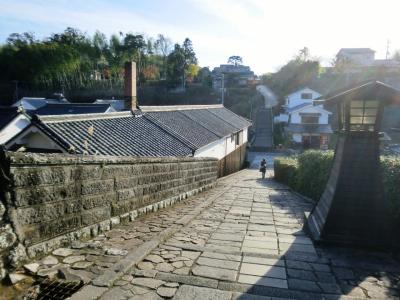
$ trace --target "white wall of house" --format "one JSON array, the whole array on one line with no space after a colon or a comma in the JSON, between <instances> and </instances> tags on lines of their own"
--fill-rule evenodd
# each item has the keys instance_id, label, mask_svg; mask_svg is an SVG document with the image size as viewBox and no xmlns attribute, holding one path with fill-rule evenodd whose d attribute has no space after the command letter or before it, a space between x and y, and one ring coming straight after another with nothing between
<instances>
[{"instance_id":1,"label":"white wall of house","mask_svg":"<svg viewBox=\"0 0 400 300\"><path fill-rule=\"evenodd\" d=\"M236 136L229 136L222 138L199 149L195 151L194 157L213 157L219 159L221 159L232 152L238 147L242 145L248 141L248 128L246 128L239 133L240 139L239 145L236 145Z\"/></svg>"},{"instance_id":2,"label":"white wall of house","mask_svg":"<svg viewBox=\"0 0 400 300\"><path fill-rule=\"evenodd\" d=\"M201 148L196 150L194 156L195 157L212 157L214 158L221 159L225 156L226 140L227 139L220 139Z\"/></svg>"},{"instance_id":3,"label":"white wall of house","mask_svg":"<svg viewBox=\"0 0 400 300\"><path fill-rule=\"evenodd\" d=\"M318 97L322 96L321 94L307 87L286 96L286 102L287 108L291 108L297 106L301 104L306 103L312 104L314 99L318 98Z\"/></svg>"},{"instance_id":4,"label":"white wall of house","mask_svg":"<svg viewBox=\"0 0 400 300\"><path fill-rule=\"evenodd\" d=\"M25 116L23 115L19 115L13 120L5 127L0 131L0 144L3 144L7 142L18 134L30 124L30 120Z\"/></svg>"},{"instance_id":5,"label":"white wall of house","mask_svg":"<svg viewBox=\"0 0 400 300\"><path fill-rule=\"evenodd\" d=\"M37 128L32 126L32 127L28 129L15 139L9 141L6 147L9 147L16 144L25 147L25 148L40 149L57 150L65 153L65 151L60 147L51 139L45 135Z\"/></svg>"},{"instance_id":6,"label":"white wall of house","mask_svg":"<svg viewBox=\"0 0 400 300\"><path fill-rule=\"evenodd\" d=\"M243 131L243 143L246 143L248 140L248 128L245 128Z\"/></svg>"},{"instance_id":7,"label":"white wall of house","mask_svg":"<svg viewBox=\"0 0 400 300\"><path fill-rule=\"evenodd\" d=\"M373 64L375 59L375 52L371 52L353 53L342 52L337 55L338 60L349 60L353 63L365 66L368 66Z\"/></svg>"},{"instance_id":8,"label":"white wall of house","mask_svg":"<svg viewBox=\"0 0 400 300\"><path fill-rule=\"evenodd\" d=\"M33 132L33 133L29 135L23 140L24 142L24 146L28 148L35 148L48 149L52 149L56 150L58 149L53 142L46 137L42 134L38 132Z\"/></svg>"},{"instance_id":9,"label":"white wall of house","mask_svg":"<svg viewBox=\"0 0 400 300\"><path fill-rule=\"evenodd\" d=\"M289 115L287 114L279 114L279 115L274 117L274 123L287 123L289 120Z\"/></svg>"},{"instance_id":10,"label":"white wall of house","mask_svg":"<svg viewBox=\"0 0 400 300\"><path fill-rule=\"evenodd\" d=\"M232 136L227 137L226 140L226 155L227 155L235 150L236 148L235 136L233 134L233 138Z\"/></svg>"},{"instance_id":11,"label":"white wall of house","mask_svg":"<svg viewBox=\"0 0 400 300\"><path fill-rule=\"evenodd\" d=\"M318 106L308 106L304 108L296 111L293 111L290 116L290 123L295 124L301 124L302 122L302 117L301 119L302 114L319 114L318 120L318 124L328 124L329 122L329 116L331 113L323 109Z\"/></svg>"}]
</instances>

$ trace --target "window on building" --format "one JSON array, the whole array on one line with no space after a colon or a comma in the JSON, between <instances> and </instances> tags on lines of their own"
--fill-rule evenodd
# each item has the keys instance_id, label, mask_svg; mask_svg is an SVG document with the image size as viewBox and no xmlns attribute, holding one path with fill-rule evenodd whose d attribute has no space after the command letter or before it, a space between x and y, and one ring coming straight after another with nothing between
<instances>
[{"instance_id":1,"label":"window on building","mask_svg":"<svg viewBox=\"0 0 400 300\"><path fill-rule=\"evenodd\" d=\"M239 145L243 143L243 131L241 131L237 133L236 136L237 136L236 139L236 145Z\"/></svg>"},{"instance_id":2,"label":"window on building","mask_svg":"<svg viewBox=\"0 0 400 300\"><path fill-rule=\"evenodd\" d=\"M379 103L378 101L352 100L350 106L350 131L362 131L366 130L369 131L373 131L375 126L376 118L378 111Z\"/></svg>"},{"instance_id":3,"label":"window on building","mask_svg":"<svg viewBox=\"0 0 400 300\"><path fill-rule=\"evenodd\" d=\"M312 95L313 97L312 93L301 93L301 99L312 99Z\"/></svg>"},{"instance_id":4,"label":"window on building","mask_svg":"<svg viewBox=\"0 0 400 300\"><path fill-rule=\"evenodd\" d=\"M235 138L235 136L233 133L231 136L231 143L234 142Z\"/></svg>"},{"instance_id":5,"label":"window on building","mask_svg":"<svg viewBox=\"0 0 400 300\"><path fill-rule=\"evenodd\" d=\"M301 116L301 123L304 124L318 124L319 122L319 116Z\"/></svg>"}]
</instances>

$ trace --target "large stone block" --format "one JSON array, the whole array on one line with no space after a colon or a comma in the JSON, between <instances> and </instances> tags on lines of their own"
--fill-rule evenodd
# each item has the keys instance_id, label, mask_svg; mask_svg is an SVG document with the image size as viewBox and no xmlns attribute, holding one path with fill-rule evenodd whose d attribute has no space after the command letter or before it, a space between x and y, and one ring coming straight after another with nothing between
<instances>
[{"instance_id":1,"label":"large stone block","mask_svg":"<svg viewBox=\"0 0 400 300\"><path fill-rule=\"evenodd\" d=\"M82 166L78 165L72 169L70 173L70 181L82 180L99 179L101 178L102 172L103 171L101 166L97 165L86 165Z\"/></svg>"},{"instance_id":2,"label":"large stone block","mask_svg":"<svg viewBox=\"0 0 400 300\"><path fill-rule=\"evenodd\" d=\"M117 199L115 192L108 192L110 193L105 193L97 195L92 195L82 196L79 201L82 203L82 209L85 210L89 210L94 208L108 205L112 202L116 201Z\"/></svg>"},{"instance_id":3,"label":"large stone block","mask_svg":"<svg viewBox=\"0 0 400 300\"><path fill-rule=\"evenodd\" d=\"M10 224L3 225L5 226L0 227L0 252L12 247L16 241L17 239L16 235L15 235Z\"/></svg>"},{"instance_id":4,"label":"large stone block","mask_svg":"<svg viewBox=\"0 0 400 300\"><path fill-rule=\"evenodd\" d=\"M64 219L59 219L48 222L43 222L38 224L22 227L22 231L24 240L26 245L31 245L38 242L63 234L67 233L82 226L81 221L81 215L70 215L67 217L62 218Z\"/></svg>"},{"instance_id":5,"label":"large stone block","mask_svg":"<svg viewBox=\"0 0 400 300\"><path fill-rule=\"evenodd\" d=\"M13 182L16 187L29 186L36 186L44 184L59 184L64 183L70 178L69 169L64 167L39 167L21 168L17 168L13 167L11 171L13 175Z\"/></svg>"},{"instance_id":6,"label":"large stone block","mask_svg":"<svg viewBox=\"0 0 400 300\"><path fill-rule=\"evenodd\" d=\"M73 201L60 201L55 203L31 206L19 208L16 211L16 219L18 223L22 225L40 223L58 219L62 218L68 214L79 214L81 210L81 202L77 200Z\"/></svg>"},{"instance_id":7,"label":"large stone block","mask_svg":"<svg viewBox=\"0 0 400 300\"><path fill-rule=\"evenodd\" d=\"M111 216L111 211L110 206L106 206L102 207L99 207L83 212L81 216L82 217L81 224L85 226L93 224L98 223L105 220L110 218Z\"/></svg>"},{"instance_id":8,"label":"large stone block","mask_svg":"<svg viewBox=\"0 0 400 300\"><path fill-rule=\"evenodd\" d=\"M130 188L135 187L138 183L138 177L130 177L126 178L116 178L115 181L115 187L117 190L122 189Z\"/></svg>"},{"instance_id":9,"label":"large stone block","mask_svg":"<svg viewBox=\"0 0 400 300\"><path fill-rule=\"evenodd\" d=\"M82 195L95 194L99 194L108 192L114 190L114 180L110 179L106 180L102 180L92 181L83 182L81 188L81 193Z\"/></svg>"},{"instance_id":10,"label":"large stone block","mask_svg":"<svg viewBox=\"0 0 400 300\"><path fill-rule=\"evenodd\" d=\"M45 186L38 186L26 188L16 188L14 191L14 198L15 200L13 204L17 207L32 205L63 200L75 197L80 194L80 186L78 186L74 183L68 184Z\"/></svg>"},{"instance_id":11,"label":"large stone block","mask_svg":"<svg viewBox=\"0 0 400 300\"><path fill-rule=\"evenodd\" d=\"M136 209L142 206L140 202L140 199L137 199L133 200L119 201L115 203L112 203L111 206L111 216L116 216L127 213Z\"/></svg>"}]
</instances>

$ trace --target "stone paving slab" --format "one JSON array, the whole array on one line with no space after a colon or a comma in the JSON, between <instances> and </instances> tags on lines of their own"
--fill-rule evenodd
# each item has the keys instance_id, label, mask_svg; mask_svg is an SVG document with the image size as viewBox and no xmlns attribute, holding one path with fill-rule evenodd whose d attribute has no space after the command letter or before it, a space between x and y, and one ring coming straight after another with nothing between
<instances>
[{"instance_id":1,"label":"stone paving slab","mask_svg":"<svg viewBox=\"0 0 400 300\"><path fill-rule=\"evenodd\" d=\"M398 299L400 294L400 263L390 255L365 251L361 253L350 249L339 249L314 245L302 229L302 215L313 208L311 203L292 193L288 188L269 179L260 180L258 170L245 170L218 180L217 187L177 205L140 218L131 223L117 225L111 230L88 242L77 244L73 247L59 250L53 253L55 266L40 264L39 271L51 273L65 260L71 264L85 262L94 264L76 272L85 272L87 282L97 283L99 276L116 276L111 287L98 287L88 283L77 295L87 295L88 299L202 299L269 299L273 298L288 299L357 299ZM150 241L155 241L145 254L140 254L140 247ZM218 195L217 199L207 205L203 203ZM157 237L164 231L165 240ZM111 255L106 253L117 253L121 255Z\"/></svg>"}]
</instances>

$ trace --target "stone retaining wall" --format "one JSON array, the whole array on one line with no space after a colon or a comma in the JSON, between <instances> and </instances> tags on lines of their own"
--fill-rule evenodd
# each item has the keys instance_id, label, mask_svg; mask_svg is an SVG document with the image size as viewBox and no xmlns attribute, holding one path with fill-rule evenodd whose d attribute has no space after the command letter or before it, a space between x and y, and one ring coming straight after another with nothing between
<instances>
[{"instance_id":1,"label":"stone retaining wall","mask_svg":"<svg viewBox=\"0 0 400 300\"><path fill-rule=\"evenodd\" d=\"M59 154L28 154L7 152L1 154L1 185L0 222L0 254L5 265L17 265L27 257L33 257L44 254L61 245L66 245L79 238L87 238L109 229L112 225L132 220L140 214L159 209L213 186L217 178L217 160L200 158L143 158L121 157L78 156ZM4 207L5 214L1 211Z\"/></svg>"}]
</instances>

